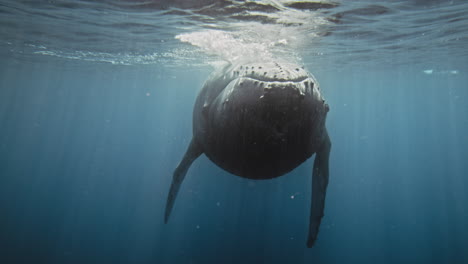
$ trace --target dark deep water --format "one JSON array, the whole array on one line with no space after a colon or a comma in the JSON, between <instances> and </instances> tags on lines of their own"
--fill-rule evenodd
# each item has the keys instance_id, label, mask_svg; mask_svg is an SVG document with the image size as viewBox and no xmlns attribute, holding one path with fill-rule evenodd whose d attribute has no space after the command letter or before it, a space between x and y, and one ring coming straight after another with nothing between
<instances>
[{"instance_id":1,"label":"dark deep water","mask_svg":"<svg viewBox=\"0 0 468 264\"><path fill-rule=\"evenodd\" d=\"M192 135L192 109L197 93L212 69L202 58L186 59L187 53L166 56L144 59L139 55L116 62L121 54L109 52L72 58L76 53L56 46L52 55L32 49L24 25L18 22L16 36L4 23L0 67L0 263L468 263L468 57L464 48L453 46L437 49L439 38L428 44L430 48L399 50L355 61L355 53L348 55L351 61L343 64L342 50L328 50L328 56L318 58L307 52L302 62L318 79L331 109L326 123L333 143L330 161L330 177L324 217L316 244L311 250L305 247L310 206L312 158L287 175L268 181L245 180L227 173L202 156L191 166L180 192L169 223L163 224L164 208L173 170L181 158ZM0 16L6 17L10 1L3 1ZM428 42L415 39L405 40L423 47ZM31 42L36 46L51 39L35 39ZM467 44L466 31L457 36ZM440 5L433 5L431 11L444 10ZM467 26L467 17L459 15ZM352 48L356 39L349 41ZM175 41L173 34L168 41Z\"/></svg>"}]
</instances>

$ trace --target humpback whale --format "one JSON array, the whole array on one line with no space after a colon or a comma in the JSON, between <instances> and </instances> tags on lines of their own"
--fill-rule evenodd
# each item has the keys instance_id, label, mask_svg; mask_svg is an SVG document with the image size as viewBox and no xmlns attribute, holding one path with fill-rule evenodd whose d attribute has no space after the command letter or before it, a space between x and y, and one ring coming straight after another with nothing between
<instances>
[{"instance_id":1,"label":"humpback whale","mask_svg":"<svg viewBox=\"0 0 468 264\"><path fill-rule=\"evenodd\" d=\"M174 171L165 209L165 223L168 222L179 189L190 166L201 154L205 154L211 161L229 173L245 178L258 180L279 177L292 170L315 154L315 158L312 173L312 195L307 246L312 247L316 240L321 220L324 214L324 207L329 175L329 157L331 142L325 124L329 107L322 96L318 82L312 74L296 64L285 62L256 62L248 63L230 64L214 72L205 83L197 97L193 111L193 136L186 152L181 161Z\"/></svg>"}]
</instances>

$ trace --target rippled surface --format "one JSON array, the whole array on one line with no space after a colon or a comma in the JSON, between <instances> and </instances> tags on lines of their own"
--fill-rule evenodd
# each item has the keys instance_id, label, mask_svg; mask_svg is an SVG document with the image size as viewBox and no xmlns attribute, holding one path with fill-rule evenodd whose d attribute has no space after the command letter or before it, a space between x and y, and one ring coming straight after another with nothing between
<instances>
[{"instance_id":1,"label":"rippled surface","mask_svg":"<svg viewBox=\"0 0 468 264\"><path fill-rule=\"evenodd\" d=\"M468 39L468 4L463 1L394 1L390 2L362 1L310 2L270 1L121 1L4 1L0 1L1 49L25 56L37 54L73 59L107 62L117 64L154 64L163 63L168 65L208 63L219 60L232 60L253 55L265 57L270 56L281 56L316 64L323 61L337 65L353 63L399 64L412 63L435 64L447 57L459 58L459 63L466 62Z\"/></svg>"}]
</instances>

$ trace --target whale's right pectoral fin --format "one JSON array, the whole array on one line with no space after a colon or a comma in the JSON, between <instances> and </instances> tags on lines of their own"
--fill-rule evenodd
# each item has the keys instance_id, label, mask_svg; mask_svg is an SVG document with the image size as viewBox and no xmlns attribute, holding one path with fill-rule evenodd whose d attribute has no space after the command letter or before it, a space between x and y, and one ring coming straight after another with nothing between
<instances>
[{"instance_id":1,"label":"whale's right pectoral fin","mask_svg":"<svg viewBox=\"0 0 468 264\"><path fill-rule=\"evenodd\" d=\"M166 205L164 222L167 223L171 213L177 194L188 170L193 161L199 157L203 152L201 147L193 138L182 160L175 170L173 176L173 178L169 192Z\"/></svg>"},{"instance_id":2,"label":"whale's right pectoral fin","mask_svg":"<svg viewBox=\"0 0 468 264\"><path fill-rule=\"evenodd\" d=\"M317 237L321 220L324 214L324 210L326 191L328 183L329 175L329 155L331 147L331 142L329 138L328 134L325 130L325 137L319 150L316 155L313 168L312 191L312 201L310 215L309 232L307 244L309 248L313 246Z\"/></svg>"}]
</instances>

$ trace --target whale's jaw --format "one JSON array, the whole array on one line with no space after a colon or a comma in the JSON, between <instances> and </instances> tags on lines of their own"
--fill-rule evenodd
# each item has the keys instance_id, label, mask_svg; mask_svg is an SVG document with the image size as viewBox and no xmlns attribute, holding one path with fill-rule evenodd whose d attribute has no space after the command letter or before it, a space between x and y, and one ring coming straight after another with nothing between
<instances>
[{"instance_id":1,"label":"whale's jaw","mask_svg":"<svg viewBox=\"0 0 468 264\"><path fill-rule=\"evenodd\" d=\"M258 76L239 76L230 82L212 103L207 115L210 123L206 155L222 168L238 176L253 179L267 179L280 176L290 171L311 156L315 149L313 145L319 135L315 128L319 127L325 115L325 105L318 92L314 79L309 76L298 76L301 78L278 78L274 79L254 78Z\"/></svg>"}]
</instances>

